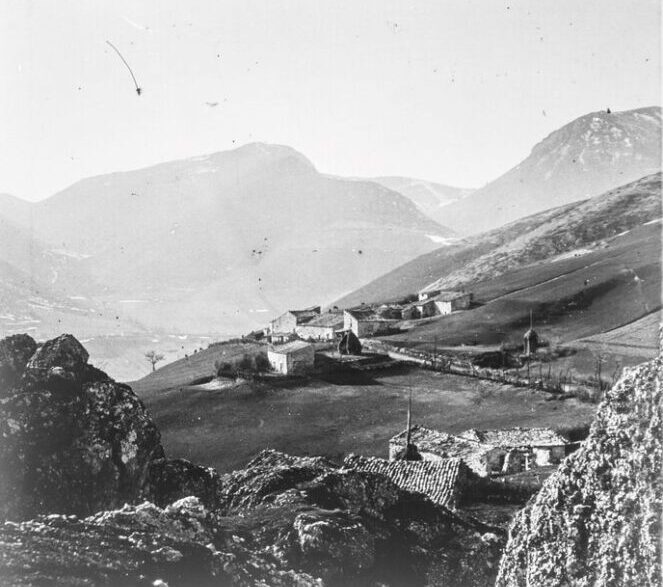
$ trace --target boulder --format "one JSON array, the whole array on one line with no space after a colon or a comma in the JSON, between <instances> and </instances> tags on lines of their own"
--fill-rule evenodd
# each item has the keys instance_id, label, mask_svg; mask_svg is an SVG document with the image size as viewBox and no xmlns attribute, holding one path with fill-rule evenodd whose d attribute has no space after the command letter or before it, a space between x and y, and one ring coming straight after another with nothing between
<instances>
[{"instance_id":1,"label":"boulder","mask_svg":"<svg viewBox=\"0 0 663 587\"><path fill-rule=\"evenodd\" d=\"M640 586L661 584L661 520L663 516L663 452L662 439L663 387L663 359L659 358L626 371L601 404L588 436L579 449L566 459L555 473L547 479L540 491L516 517L509 530L509 539L500 565L497 583L498 587L565 585Z\"/></svg>"},{"instance_id":2,"label":"boulder","mask_svg":"<svg viewBox=\"0 0 663 587\"><path fill-rule=\"evenodd\" d=\"M142 499L150 493L149 467L152 460L164 457L159 433L141 402L128 386L116 383L86 363L88 354L76 339L68 334L44 343L28 361L23 378L0 403L0 504L0 517L15 520L26 519L42 513L76 514L83 515Z\"/></svg>"},{"instance_id":3,"label":"boulder","mask_svg":"<svg viewBox=\"0 0 663 587\"><path fill-rule=\"evenodd\" d=\"M222 479L215 469L194 464L184 459L163 459L153 460L150 466L149 477L151 499L159 505L164 506L187 496L193 496L199 499L207 508L214 509L218 508L220 496L222 489Z\"/></svg>"},{"instance_id":4,"label":"boulder","mask_svg":"<svg viewBox=\"0 0 663 587\"><path fill-rule=\"evenodd\" d=\"M28 334L16 334L0 340L0 398L10 394L15 385L19 382L29 360L33 355L38 347L36 343Z\"/></svg>"}]
</instances>

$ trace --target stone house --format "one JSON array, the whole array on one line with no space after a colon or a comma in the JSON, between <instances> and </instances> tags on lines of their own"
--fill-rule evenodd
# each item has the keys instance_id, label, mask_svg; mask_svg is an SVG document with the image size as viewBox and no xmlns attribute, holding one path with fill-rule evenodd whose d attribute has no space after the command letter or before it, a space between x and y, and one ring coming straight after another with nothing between
<instances>
[{"instance_id":1,"label":"stone house","mask_svg":"<svg viewBox=\"0 0 663 587\"><path fill-rule=\"evenodd\" d=\"M343 312L329 312L321 314L302 324L295 326L295 332L300 338L305 340L326 341L334 341L338 331L342 329L344 324L344 319Z\"/></svg>"},{"instance_id":2,"label":"stone house","mask_svg":"<svg viewBox=\"0 0 663 587\"><path fill-rule=\"evenodd\" d=\"M473 494L479 479L459 458L452 458L435 461L425 461L386 460L378 458L350 455L343 461L343 468L353 470L381 474L389 478L395 485L404 490L423 494L435 503L455 510L467 496Z\"/></svg>"},{"instance_id":3,"label":"stone house","mask_svg":"<svg viewBox=\"0 0 663 587\"><path fill-rule=\"evenodd\" d=\"M559 464L565 457L569 441L553 430L548 428L522 428L518 427L507 429L481 430L470 429L464 432L459 436L481 443L495 446L492 457L494 467L509 470L527 470L531 468Z\"/></svg>"},{"instance_id":4,"label":"stone house","mask_svg":"<svg viewBox=\"0 0 663 587\"><path fill-rule=\"evenodd\" d=\"M351 330L358 338L372 336L390 331L395 326L398 321L379 317L371 308L359 308L344 311L344 319L343 330Z\"/></svg>"},{"instance_id":5,"label":"stone house","mask_svg":"<svg viewBox=\"0 0 663 587\"><path fill-rule=\"evenodd\" d=\"M440 292L433 298L436 308L436 314L445 315L452 313L454 311L466 309L469 307L473 296L471 293L459 292Z\"/></svg>"},{"instance_id":6,"label":"stone house","mask_svg":"<svg viewBox=\"0 0 663 587\"><path fill-rule=\"evenodd\" d=\"M453 435L415 425L411 430L411 442L416 445L423 460L438 461L450 458L460 458L476 474L482 476L504 473L513 473L538 467L558 464L565 457L568 440L550 429L544 428L517 428L481 431L470 429L458 435ZM389 443L389 456L391 461L406 445L406 430L392 437Z\"/></svg>"},{"instance_id":7,"label":"stone house","mask_svg":"<svg viewBox=\"0 0 663 587\"><path fill-rule=\"evenodd\" d=\"M280 335L288 333L295 333L297 326L304 324L308 322L321 314L321 309L319 305L301 310L290 310L282 314L270 322L269 331L269 335Z\"/></svg>"},{"instance_id":8,"label":"stone house","mask_svg":"<svg viewBox=\"0 0 663 587\"><path fill-rule=\"evenodd\" d=\"M267 355L270 365L275 372L286 375L289 374L301 374L311 370L314 366L315 354L313 345L307 342L297 340L281 345L269 347Z\"/></svg>"}]
</instances>

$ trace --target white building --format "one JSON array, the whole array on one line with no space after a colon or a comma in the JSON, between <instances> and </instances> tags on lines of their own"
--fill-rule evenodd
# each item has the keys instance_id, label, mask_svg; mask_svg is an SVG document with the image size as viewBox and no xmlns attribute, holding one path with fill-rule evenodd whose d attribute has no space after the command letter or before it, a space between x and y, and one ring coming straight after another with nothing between
<instances>
[{"instance_id":1,"label":"white building","mask_svg":"<svg viewBox=\"0 0 663 587\"><path fill-rule=\"evenodd\" d=\"M273 346L268 349L268 360L273 370L278 373L285 374L302 374L312 369L314 365L314 360L315 354L313 345L303 341L294 341L289 343L277 346Z\"/></svg>"}]
</instances>

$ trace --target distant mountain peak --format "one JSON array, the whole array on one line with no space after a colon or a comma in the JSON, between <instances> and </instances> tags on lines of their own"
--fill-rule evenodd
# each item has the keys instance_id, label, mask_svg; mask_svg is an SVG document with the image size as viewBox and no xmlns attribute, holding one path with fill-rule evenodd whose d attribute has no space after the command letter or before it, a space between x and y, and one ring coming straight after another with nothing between
<instances>
[{"instance_id":1,"label":"distant mountain peak","mask_svg":"<svg viewBox=\"0 0 663 587\"><path fill-rule=\"evenodd\" d=\"M495 228L517 219L548 208L569 203L604 192L610 189L656 172L661 169L661 108L653 106L618 112L597 111L579 117L551 133L536 145L526 159L497 179L463 199L444 208L445 224L460 232L474 233Z\"/></svg>"}]
</instances>

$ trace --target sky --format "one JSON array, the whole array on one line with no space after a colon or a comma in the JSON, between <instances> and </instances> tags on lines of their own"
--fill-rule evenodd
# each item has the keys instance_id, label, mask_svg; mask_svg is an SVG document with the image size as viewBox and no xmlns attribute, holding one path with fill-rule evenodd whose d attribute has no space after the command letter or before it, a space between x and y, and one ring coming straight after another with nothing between
<instances>
[{"instance_id":1,"label":"sky","mask_svg":"<svg viewBox=\"0 0 663 587\"><path fill-rule=\"evenodd\" d=\"M520 162L538 141L576 117L602 109L622 110L661 104L660 3L656 0L444 0L195 0L189 1L1 0L3 16L0 26L0 75L4 83L0 98L0 191L30 200L41 200L85 177L225 150L253 141L287 144L304 153L322 172L351 176L403 175L464 187L479 187ZM143 92L138 97L130 73L106 41L112 41L129 63Z\"/></svg>"}]
</instances>

